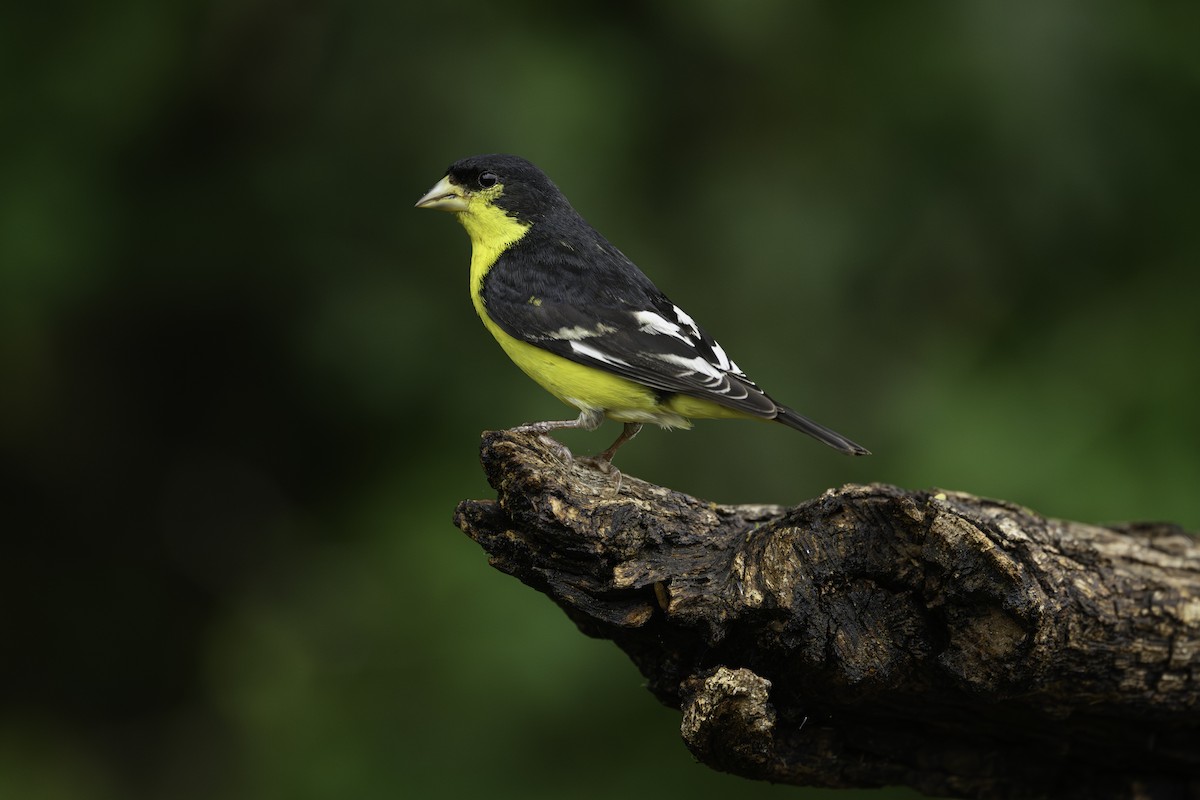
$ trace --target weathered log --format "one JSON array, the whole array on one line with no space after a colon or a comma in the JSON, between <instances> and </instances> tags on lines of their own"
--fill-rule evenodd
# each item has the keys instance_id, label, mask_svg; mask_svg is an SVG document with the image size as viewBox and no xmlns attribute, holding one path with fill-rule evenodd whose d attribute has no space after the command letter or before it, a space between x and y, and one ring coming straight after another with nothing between
<instances>
[{"instance_id":1,"label":"weathered log","mask_svg":"<svg viewBox=\"0 0 1200 800\"><path fill-rule=\"evenodd\" d=\"M487 551L492 565L546 594L588 635L611 639L636 663L659 701L683 711L682 737L698 759L714 768L757 779L824 787L868 787L903 784L937 796L1015 798L1200 798L1200 545L1169 523L1104 527L1044 518L1017 505L949 491L906 491L889 485L846 485L795 507L718 505L568 459L537 436L485 433L481 460L498 500L462 502L455 523Z\"/></svg>"}]
</instances>

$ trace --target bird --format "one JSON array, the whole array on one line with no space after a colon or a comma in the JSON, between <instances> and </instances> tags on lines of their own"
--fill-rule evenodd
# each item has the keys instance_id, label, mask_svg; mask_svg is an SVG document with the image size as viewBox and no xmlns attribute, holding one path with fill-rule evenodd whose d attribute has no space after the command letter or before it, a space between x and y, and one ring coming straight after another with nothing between
<instances>
[{"instance_id":1,"label":"bird","mask_svg":"<svg viewBox=\"0 0 1200 800\"><path fill-rule=\"evenodd\" d=\"M594 459L600 467L610 467L616 452L650 422L664 428L691 428L693 419L741 418L776 421L804 433L847 455L868 455L868 449L776 402L739 368L717 341L666 295L631 261L583 218L549 177L529 160L508 153L467 157L450 165L443 177L417 201L416 208L453 212L471 240L470 294L476 314L512 361L545 390L578 411L578 418L526 423L510 430L548 437L548 432L566 429L596 430L606 418L625 424L618 438Z\"/></svg>"}]
</instances>

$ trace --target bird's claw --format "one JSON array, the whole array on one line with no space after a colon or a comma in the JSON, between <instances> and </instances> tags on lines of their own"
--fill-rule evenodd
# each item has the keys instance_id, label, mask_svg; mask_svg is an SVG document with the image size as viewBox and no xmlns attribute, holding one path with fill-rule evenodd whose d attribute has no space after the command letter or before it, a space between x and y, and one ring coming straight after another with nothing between
<instances>
[{"instance_id":1,"label":"bird's claw","mask_svg":"<svg viewBox=\"0 0 1200 800\"><path fill-rule=\"evenodd\" d=\"M615 486L613 492L614 495L619 494L623 481L623 476L620 470L608 460L600 456L589 456L576 459L577 462L585 464L611 479L614 479Z\"/></svg>"},{"instance_id":2,"label":"bird's claw","mask_svg":"<svg viewBox=\"0 0 1200 800\"><path fill-rule=\"evenodd\" d=\"M545 433L542 433L537 436L539 442L543 444L550 452L550 455L560 462L562 466L567 467L575 460L573 455L567 446Z\"/></svg>"}]
</instances>

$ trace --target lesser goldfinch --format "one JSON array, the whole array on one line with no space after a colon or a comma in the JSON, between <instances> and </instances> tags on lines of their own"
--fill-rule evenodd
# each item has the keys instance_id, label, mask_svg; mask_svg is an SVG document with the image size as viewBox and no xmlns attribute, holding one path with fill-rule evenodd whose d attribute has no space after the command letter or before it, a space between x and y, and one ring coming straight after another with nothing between
<instances>
[{"instance_id":1,"label":"lesser goldfinch","mask_svg":"<svg viewBox=\"0 0 1200 800\"><path fill-rule=\"evenodd\" d=\"M415 206L453 212L471 239L470 292L478 316L516 365L551 394L580 411L577 419L527 423L512 430L542 434L556 429L596 429L605 417L625 423L622 433L598 458L605 463L648 422L667 428L691 428L691 419L744 418L779 421L849 455L866 455L867 449L773 401L684 310L667 298L640 269L579 215L554 183L532 163L513 155L494 154L469 157L452 164L445 175Z\"/></svg>"}]
</instances>

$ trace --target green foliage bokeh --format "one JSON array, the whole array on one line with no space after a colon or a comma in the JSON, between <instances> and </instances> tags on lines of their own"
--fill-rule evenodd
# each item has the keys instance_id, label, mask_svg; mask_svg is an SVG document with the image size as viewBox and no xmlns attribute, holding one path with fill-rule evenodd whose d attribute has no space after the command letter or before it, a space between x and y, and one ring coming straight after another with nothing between
<instances>
[{"instance_id":1,"label":"green foliage bokeh","mask_svg":"<svg viewBox=\"0 0 1200 800\"><path fill-rule=\"evenodd\" d=\"M967 490L1083 521L1166 519L1199 528L1200 163L1200 14L1189 4L700 2L551 4L117 0L9 10L0 37L5 123L0 129L0 406L6 556L0 560L0 798L785 796L799 790L753 784L695 765L677 738L678 713L658 706L614 646L582 637L546 599L495 571L449 521L457 500L490 495L475 458L480 430L571 414L512 368L475 319L466 295L467 238L450 217L410 207L457 157L511 151L540 163L588 218L723 342L735 359L774 396L875 450L871 459L846 459L780 426L705 422L689 433L648 430L619 457L624 471L716 500L795 503L848 480ZM577 451L599 451L617 430L563 437Z\"/></svg>"}]
</instances>

